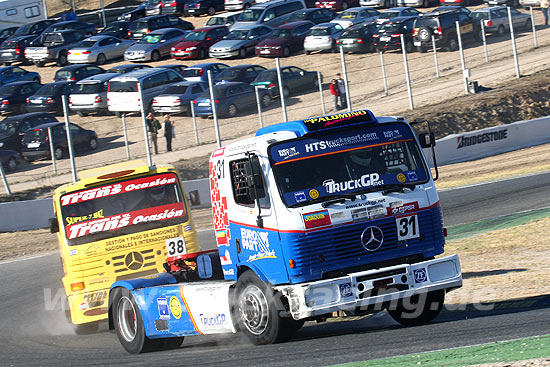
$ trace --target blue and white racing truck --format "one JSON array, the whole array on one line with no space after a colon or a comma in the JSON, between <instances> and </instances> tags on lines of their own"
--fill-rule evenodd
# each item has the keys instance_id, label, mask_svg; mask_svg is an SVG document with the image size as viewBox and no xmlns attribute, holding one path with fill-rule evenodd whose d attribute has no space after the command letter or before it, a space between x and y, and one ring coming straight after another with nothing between
<instances>
[{"instance_id":1,"label":"blue and white racing truck","mask_svg":"<svg viewBox=\"0 0 550 367\"><path fill-rule=\"evenodd\" d=\"M421 147L433 148L434 138L428 126L428 132L416 135L409 123L400 117L375 117L368 109L278 124L260 129L255 136L216 150L211 156L209 167L210 186L217 250L186 254L185 246L173 246L173 241L167 241L166 272L152 277L120 281L113 284L110 291L109 321L124 348L131 353L179 347L185 336L243 331L256 345L286 341L308 320L322 321L334 315L362 315L386 310L398 322L405 325L425 324L435 318L442 309L446 292L461 287L462 277L458 256L436 257L443 253L445 232L437 191Z\"/></svg>"}]
</instances>

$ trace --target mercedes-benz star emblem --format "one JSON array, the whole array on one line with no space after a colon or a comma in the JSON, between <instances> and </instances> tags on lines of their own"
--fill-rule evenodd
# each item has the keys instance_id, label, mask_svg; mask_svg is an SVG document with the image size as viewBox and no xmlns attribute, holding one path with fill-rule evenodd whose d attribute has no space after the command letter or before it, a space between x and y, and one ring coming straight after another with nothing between
<instances>
[{"instance_id":1,"label":"mercedes-benz star emblem","mask_svg":"<svg viewBox=\"0 0 550 367\"><path fill-rule=\"evenodd\" d=\"M125 260L125 264L128 269L132 270L136 270L142 267L144 261L143 257L140 253L136 252L131 252L126 255Z\"/></svg>"},{"instance_id":2,"label":"mercedes-benz star emblem","mask_svg":"<svg viewBox=\"0 0 550 367\"><path fill-rule=\"evenodd\" d=\"M378 227L374 226L370 226L363 231L361 235L361 242L363 246L366 250L370 252L378 250L383 244L384 236L382 230Z\"/></svg>"}]
</instances>

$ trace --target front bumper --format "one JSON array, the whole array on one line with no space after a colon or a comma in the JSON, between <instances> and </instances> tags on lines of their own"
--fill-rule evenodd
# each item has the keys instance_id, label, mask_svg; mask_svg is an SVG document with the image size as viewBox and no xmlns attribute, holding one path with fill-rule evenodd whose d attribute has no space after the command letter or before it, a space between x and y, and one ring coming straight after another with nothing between
<instances>
[{"instance_id":1,"label":"front bumper","mask_svg":"<svg viewBox=\"0 0 550 367\"><path fill-rule=\"evenodd\" d=\"M451 290L462 286L462 276L458 255L455 255L413 264L405 264L354 273L339 278L299 284L274 287L288 298L290 312L293 318L297 320L344 310L353 311L359 308L366 308L409 297L413 295L442 289Z\"/></svg>"},{"instance_id":2,"label":"front bumper","mask_svg":"<svg viewBox=\"0 0 550 367\"><path fill-rule=\"evenodd\" d=\"M144 54L124 54L124 60L127 61L135 62L144 61L150 61L150 55L146 53Z\"/></svg>"},{"instance_id":3,"label":"front bumper","mask_svg":"<svg viewBox=\"0 0 550 367\"><path fill-rule=\"evenodd\" d=\"M219 58L217 59L226 58L230 58L238 56L239 52L238 48L237 50L227 51L210 51L209 53L209 57L214 58Z\"/></svg>"},{"instance_id":4,"label":"front bumper","mask_svg":"<svg viewBox=\"0 0 550 367\"><path fill-rule=\"evenodd\" d=\"M179 51L171 51L170 56L174 59L183 59L194 58L198 57L198 49L194 49L196 50L186 51L187 50Z\"/></svg>"}]
</instances>

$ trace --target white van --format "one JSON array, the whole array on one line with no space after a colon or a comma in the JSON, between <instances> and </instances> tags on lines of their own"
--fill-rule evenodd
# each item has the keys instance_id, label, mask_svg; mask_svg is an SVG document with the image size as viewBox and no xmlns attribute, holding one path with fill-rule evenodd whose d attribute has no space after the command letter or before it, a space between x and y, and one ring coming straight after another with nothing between
<instances>
[{"instance_id":1,"label":"white van","mask_svg":"<svg viewBox=\"0 0 550 367\"><path fill-rule=\"evenodd\" d=\"M115 78L109 80L107 95L107 102L109 111L113 112L120 117L122 113L129 112L137 112L141 111L141 101L140 90L143 95L143 102L146 114L152 110L152 101L154 97L161 94L169 86L175 83L184 81L183 77L173 70L165 68L146 68L127 73Z\"/></svg>"}]
</instances>

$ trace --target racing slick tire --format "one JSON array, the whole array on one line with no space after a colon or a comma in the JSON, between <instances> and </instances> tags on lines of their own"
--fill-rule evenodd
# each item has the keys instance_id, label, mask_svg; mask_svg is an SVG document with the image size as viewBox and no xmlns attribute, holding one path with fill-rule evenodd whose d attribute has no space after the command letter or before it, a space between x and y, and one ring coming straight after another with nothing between
<instances>
[{"instance_id":1,"label":"racing slick tire","mask_svg":"<svg viewBox=\"0 0 550 367\"><path fill-rule=\"evenodd\" d=\"M393 319L402 325L407 326L416 326L423 325L431 321L437 317L441 311L443 307L445 296L445 289L438 290L414 295L410 297L390 303L387 307L387 311Z\"/></svg>"}]
</instances>

